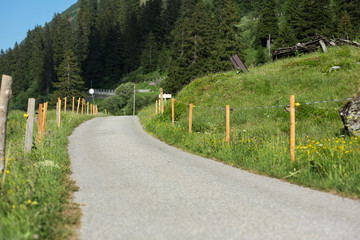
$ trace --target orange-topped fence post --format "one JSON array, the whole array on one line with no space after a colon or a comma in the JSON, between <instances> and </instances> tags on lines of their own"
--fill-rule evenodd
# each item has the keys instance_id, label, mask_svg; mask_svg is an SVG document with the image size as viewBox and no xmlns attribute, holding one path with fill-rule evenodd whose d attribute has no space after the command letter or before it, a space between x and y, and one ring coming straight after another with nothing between
<instances>
[{"instance_id":1,"label":"orange-topped fence post","mask_svg":"<svg viewBox=\"0 0 360 240\"><path fill-rule=\"evenodd\" d=\"M42 142L41 141L42 131L42 122L43 104L39 104L38 119L38 143Z\"/></svg>"},{"instance_id":2,"label":"orange-topped fence post","mask_svg":"<svg viewBox=\"0 0 360 240\"><path fill-rule=\"evenodd\" d=\"M163 100L163 90L164 89L160 88L160 112L163 113L164 111L164 106L163 103L164 105Z\"/></svg>"},{"instance_id":3,"label":"orange-topped fence post","mask_svg":"<svg viewBox=\"0 0 360 240\"><path fill-rule=\"evenodd\" d=\"M292 95L290 97L290 156L291 162L294 162L295 160L295 97L296 96Z\"/></svg>"},{"instance_id":4,"label":"orange-topped fence post","mask_svg":"<svg viewBox=\"0 0 360 240\"><path fill-rule=\"evenodd\" d=\"M72 109L72 113L74 113L75 107L75 98L73 95Z\"/></svg>"},{"instance_id":5,"label":"orange-topped fence post","mask_svg":"<svg viewBox=\"0 0 360 240\"><path fill-rule=\"evenodd\" d=\"M230 143L230 106L228 105L226 105L226 141L229 145Z\"/></svg>"},{"instance_id":6,"label":"orange-topped fence post","mask_svg":"<svg viewBox=\"0 0 360 240\"><path fill-rule=\"evenodd\" d=\"M79 96L77 109L77 115L79 113L80 105L80 100L81 98Z\"/></svg>"},{"instance_id":7,"label":"orange-topped fence post","mask_svg":"<svg viewBox=\"0 0 360 240\"><path fill-rule=\"evenodd\" d=\"M43 117L42 128L42 135L44 135L46 130L46 123L47 113L48 103L47 101L44 105Z\"/></svg>"},{"instance_id":8,"label":"orange-topped fence post","mask_svg":"<svg viewBox=\"0 0 360 240\"><path fill-rule=\"evenodd\" d=\"M84 103L85 101L83 97L82 102L82 104L81 115L83 115L84 109Z\"/></svg>"},{"instance_id":9,"label":"orange-topped fence post","mask_svg":"<svg viewBox=\"0 0 360 240\"><path fill-rule=\"evenodd\" d=\"M64 100L64 113L66 113L67 103L67 97L65 97Z\"/></svg>"},{"instance_id":10,"label":"orange-topped fence post","mask_svg":"<svg viewBox=\"0 0 360 240\"><path fill-rule=\"evenodd\" d=\"M58 98L58 126L60 129L61 125L61 100L62 99Z\"/></svg>"},{"instance_id":11,"label":"orange-topped fence post","mask_svg":"<svg viewBox=\"0 0 360 240\"><path fill-rule=\"evenodd\" d=\"M192 126L193 112L193 105L194 104L190 103L189 110L189 133L193 132L192 131Z\"/></svg>"},{"instance_id":12,"label":"orange-topped fence post","mask_svg":"<svg viewBox=\"0 0 360 240\"><path fill-rule=\"evenodd\" d=\"M174 114L175 116L174 109L174 103L175 101L173 97L172 100L172 126L174 126Z\"/></svg>"}]
</instances>

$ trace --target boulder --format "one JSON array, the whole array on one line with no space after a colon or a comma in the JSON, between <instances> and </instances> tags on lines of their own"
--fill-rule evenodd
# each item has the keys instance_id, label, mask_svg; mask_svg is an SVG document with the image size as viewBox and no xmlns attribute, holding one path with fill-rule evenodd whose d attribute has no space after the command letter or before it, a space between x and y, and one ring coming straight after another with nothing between
<instances>
[{"instance_id":1,"label":"boulder","mask_svg":"<svg viewBox=\"0 0 360 240\"><path fill-rule=\"evenodd\" d=\"M356 136L360 136L360 99L354 99L350 100L339 109L339 113L343 122L345 131L352 134Z\"/></svg>"}]
</instances>

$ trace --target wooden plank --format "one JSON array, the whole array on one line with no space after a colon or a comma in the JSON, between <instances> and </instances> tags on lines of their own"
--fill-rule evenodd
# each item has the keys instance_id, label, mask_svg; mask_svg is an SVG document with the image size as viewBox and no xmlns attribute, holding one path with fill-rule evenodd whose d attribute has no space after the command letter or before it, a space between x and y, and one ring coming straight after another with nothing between
<instances>
[{"instance_id":1,"label":"wooden plank","mask_svg":"<svg viewBox=\"0 0 360 240\"><path fill-rule=\"evenodd\" d=\"M248 71L247 67L246 67L237 54L235 54L235 55L230 58L230 59L232 62L235 68L239 70L240 69L245 73L249 72Z\"/></svg>"},{"instance_id":2,"label":"wooden plank","mask_svg":"<svg viewBox=\"0 0 360 240\"><path fill-rule=\"evenodd\" d=\"M27 119L26 127L25 140L24 152L30 152L32 147L33 133L34 120L35 110L35 99L33 98L29 98L31 99L28 99Z\"/></svg>"}]
</instances>

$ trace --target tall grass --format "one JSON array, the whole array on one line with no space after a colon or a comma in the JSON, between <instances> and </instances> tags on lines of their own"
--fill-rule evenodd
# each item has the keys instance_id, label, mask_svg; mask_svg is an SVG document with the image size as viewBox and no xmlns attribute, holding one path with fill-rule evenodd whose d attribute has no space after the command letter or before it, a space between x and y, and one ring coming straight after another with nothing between
<instances>
[{"instance_id":1,"label":"tall grass","mask_svg":"<svg viewBox=\"0 0 360 240\"><path fill-rule=\"evenodd\" d=\"M67 137L73 130L78 125L82 122L91 118L90 116L71 114L62 114L62 128L58 129L56 121L55 111L49 111L46 124L47 128L45 135L40 143L36 143L36 138L37 128L34 129L34 138L32 150L30 154L24 154L24 143L26 120L23 116L24 112L18 111L11 111L9 114L7 144L7 153L6 157L8 161L6 178L4 188L0 189L0 239L62 239L70 237L73 233L71 226L77 223L80 216L79 208L70 201L71 192L75 189L74 184L69 180L70 168L70 163L67 151ZM3 172L0 176L3 179Z\"/></svg>"},{"instance_id":2,"label":"tall grass","mask_svg":"<svg viewBox=\"0 0 360 240\"><path fill-rule=\"evenodd\" d=\"M292 182L353 197L360 197L360 167L359 140L356 136L344 135L338 109L344 102L340 101L336 102L303 104L309 102L346 98L357 92L360 82L360 50L349 47L331 48L328 54L317 53L275 62L252 70L250 74L218 73L194 80L178 94L175 113L176 125L171 127L171 108L167 104L164 114L155 116L151 107L141 112L140 118L146 129L166 142L199 154L226 162L232 165ZM289 154L289 114L284 107L249 109L244 108L266 106L288 105L291 94L296 95L296 100L299 104L296 110L296 145L296 162L291 164ZM234 109L231 113L231 142L230 147L225 141L225 104ZM188 106L182 103L194 103L193 134L188 134ZM341 67L340 71L329 73L329 68L336 65Z\"/></svg>"}]
</instances>

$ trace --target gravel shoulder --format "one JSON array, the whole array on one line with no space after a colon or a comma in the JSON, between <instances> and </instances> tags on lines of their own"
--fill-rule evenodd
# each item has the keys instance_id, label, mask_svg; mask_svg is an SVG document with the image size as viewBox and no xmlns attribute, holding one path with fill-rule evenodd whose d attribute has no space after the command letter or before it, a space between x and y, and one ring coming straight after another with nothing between
<instances>
[{"instance_id":1,"label":"gravel shoulder","mask_svg":"<svg viewBox=\"0 0 360 240\"><path fill-rule=\"evenodd\" d=\"M80 239L243 239L360 239L360 202L286 183L279 180L257 175L208 159L191 154L167 145L149 135L143 130L136 117L130 117L116 117L96 118L79 126L69 138L69 151L73 173L72 177L80 188L75 194L75 201L82 206L83 215L79 231Z\"/></svg>"}]
</instances>

